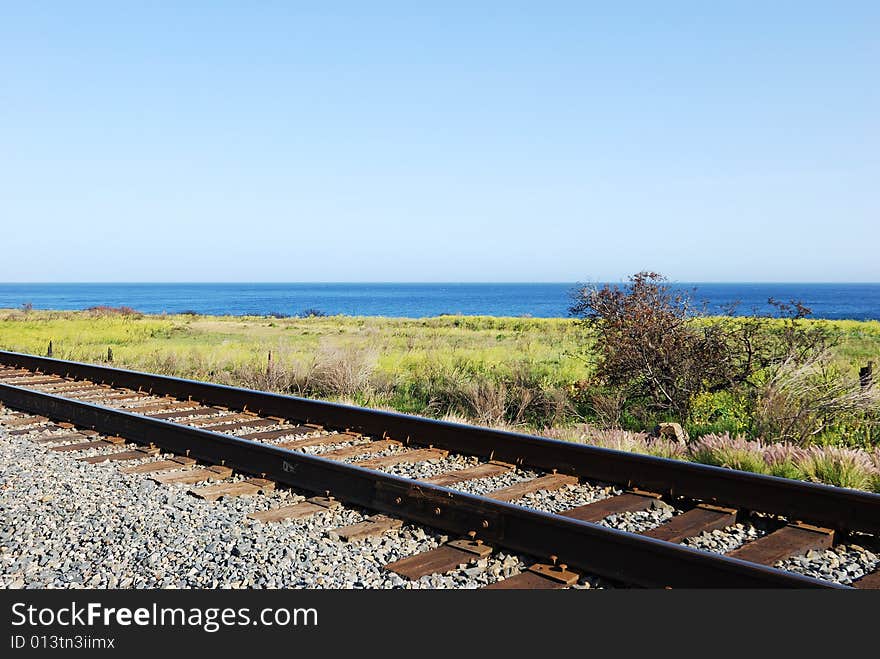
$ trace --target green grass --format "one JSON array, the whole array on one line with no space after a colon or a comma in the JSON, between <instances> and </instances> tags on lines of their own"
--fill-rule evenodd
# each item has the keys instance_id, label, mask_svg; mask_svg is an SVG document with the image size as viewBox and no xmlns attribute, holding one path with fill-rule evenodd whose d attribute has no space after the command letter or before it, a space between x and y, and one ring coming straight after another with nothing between
<instances>
[{"instance_id":1,"label":"green grass","mask_svg":"<svg viewBox=\"0 0 880 659\"><path fill-rule=\"evenodd\" d=\"M698 445L693 451L692 458L695 462L756 473L768 473L768 469L759 451L753 447L731 446L712 447L708 449Z\"/></svg>"},{"instance_id":2,"label":"green grass","mask_svg":"<svg viewBox=\"0 0 880 659\"><path fill-rule=\"evenodd\" d=\"M806 319L801 321L805 326L818 325L827 327L838 340L838 344L833 348L833 353L836 364L845 369L855 370L864 365L870 360L877 362L880 357L880 321L830 320ZM745 321L741 318L717 317L708 317L704 322L711 322L738 323ZM786 321L782 319L766 319L770 327L781 327Z\"/></svg>"},{"instance_id":3,"label":"green grass","mask_svg":"<svg viewBox=\"0 0 880 659\"><path fill-rule=\"evenodd\" d=\"M0 311L0 348L44 355L51 340L55 357L90 362L102 362L112 347L114 365L234 384L289 390L291 381L298 393L351 398L356 402L387 406L404 411L440 415L452 411L479 419L483 414L469 401L457 400L456 386L464 382L485 382L498 389L489 395L516 396L515 388L528 385L554 396L589 373L589 358L584 356L585 333L575 322L564 319L509 318L447 316L422 319L347 317L295 318L119 315L110 313ZM364 360L369 376L354 391L312 384L300 389L297 383L322 369L325 381L337 381L326 373L332 367L339 371L344 360ZM261 382L260 374L266 371L271 351L273 377ZM480 392L465 392L460 395L480 398Z\"/></svg>"},{"instance_id":4,"label":"green grass","mask_svg":"<svg viewBox=\"0 0 880 659\"><path fill-rule=\"evenodd\" d=\"M584 419L577 416L576 383L589 378L593 361L588 332L573 319L555 319L446 316L422 319L343 317L288 318L170 315L123 315L105 312L61 312L0 310L0 349L44 355L51 340L55 358L102 363L111 347L116 366L237 385L345 401L438 417L448 416L498 427L518 426L563 439L573 439L572 431ZM589 437L577 439L628 450L787 477L880 491L880 454L861 449L848 453L817 446L808 454L793 453L773 460L764 459L767 449L737 437L747 424L742 403L723 391L695 401L690 435L716 434L689 447L654 441L622 431L590 431ZM822 321L827 323L841 338L833 356L836 366L853 374L870 359L880 362L880 322ZM849 437L842 436L825 444L850 445Z\"/></svg>"},{"instance_id":5,"label":"green grass","mask_svg":"<svg viewBox=\"0 0 880 659\"><path fill-rule=\"evenodd\" d=\"M272 352L274 369L291 376L268 378L263 386L285 388L315 367L315 360L354 358L369 372L361 387L343 394L355 401L388 406L408 412L442 414L450 411L475 418L491 416L494 396L496 407L520 405L527 389L544 398L542 410L526 413L523 419L541 425L552 402L567 397L572 385L589 377L593 358L588 332L573 319L559 319L447 316L418 319L350 317L289 318L171 315L122 315L111 313L0 310L0 348L44 355L51 340L55 357L101 363L112 347L114 362L119 366L237 384L258 384ZM834 357L839 367L854 372L870 359L880 357L880 322L814 321L827 323L841 338ZM736 400L724 396L697 401L691 433L740 432L746 422ZM300 393L315 393L331 398L342 393L307 385ZM475 404L488 409L474 411L474 401L455 403L461 397L478 399ZM463 391L468 383L480 383L482 391ZM572 406L565 413L574 421Z\"/></svg>"},{"instance_id":6,"label":"green grass","mask_svg":"<svg viewBox=\"0 0 880 659\"><path fill-rule=\"evenodd\" d=\"M523 418L540 425L553 402L567 397L572 385L589 377L593 359L588 332L573 319L554 319L444 316L422 319L348 317L288 318L170 315L123 315L111 313L0 310L0 348L44 355L51 340L55 357L92 362L102 362L112 347L114 362L120 366L237 384L258 383L257 375L265 371L271 351L275 370L302 374L315 366L315 360L355 358L369 371L362 388L342 392L306 386L302 393L316 393L330 397L341 392L357 401L383 405L409 412L441 414L450 411L478 418L492 415L492 409L474 411L475 401L455 402L460 397L478 399L475 406L492 408L492 397L506 400L497 406L517 407L529 390L543 398L542 408L527 412ZM841 338L834 357L839 367L853 372L880 353L880 322L818 321L827 323ZM737 401L726 395L697 401L690 431L695 434L741 431L746 423ZM465 384L477 382L483 390L461 392ZM290 378L273 378L289 386ZM507 420L516 416L508 409Z\"/></svg>"},{"instance_id":7,"label":"green grass","mask_svg":"<svg viewBox=\"0 0 880 659\"><path fill-rule=\"evenodd\" d=\"M277 319L264 317L196 316L179 315L127 316L81 312L21 312L0 310L0 343L4 348L44 354L51 339L56 354L66 358L101 359L111 346L118 359L127 363L148 362L156 352L189 353L194 350L207 359L228 365L265 358L269 350L283 350L286 355L304 357L314 353L321 343L380 349L380 367L389 371L409 368L430 359L439 359L450 363L458 357L490 367L508 364L519 358L547 365L564 378L581 374L584 366L571 355L581 349L582 331L569 320L446 316L426 319L402 319L339 317Z\"/></svg>"}]
</instances>

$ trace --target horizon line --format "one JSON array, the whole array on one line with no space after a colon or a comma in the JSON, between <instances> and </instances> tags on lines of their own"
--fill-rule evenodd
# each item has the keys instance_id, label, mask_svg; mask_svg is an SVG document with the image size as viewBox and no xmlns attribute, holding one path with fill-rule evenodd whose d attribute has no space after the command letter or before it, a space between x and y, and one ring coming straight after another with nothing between
<instances>
[{"instance_id":1,"label":"horizon line","mask_svg":"<svg viewBox=\"0 0 880 659\"><path fill-rule=\"evenodd\" d=\"M281 285L309 285L322 284L345 285L522 285L542 285L546 284L573 285L595 283L629 283L626 279L591 279L571 281L550 280L542 281L447 281L434 280L428 281L271 281L267 280L253 281L187 281L183 280L165 281L0 281L0 286L15 285L249 285L258 284ZM798 284L821 285L853 284L868 285L880 285L880 281L861 281L851 280L829 281L783 280L675 280L669 279L664 282L671 285L691 284Z\"/></svg>"}]
</instances>

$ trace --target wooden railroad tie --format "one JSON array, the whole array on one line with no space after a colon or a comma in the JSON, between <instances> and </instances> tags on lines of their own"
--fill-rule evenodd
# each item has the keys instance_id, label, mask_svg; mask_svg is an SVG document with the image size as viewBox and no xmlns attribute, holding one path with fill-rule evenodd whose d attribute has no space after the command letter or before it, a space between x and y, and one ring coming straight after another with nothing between
<instances>
[{"instance_id":1,"label":"wooden railroad tie","mask_svg":"<svg viewBox=\"0 0 880 659\"><path fill-rule=\"evenodd\" d=\"M341 448L321 453L320 457L336 460L340 460L362 456L377 453L390 448L401 447L401 442L395 440L383 439Z\"/></svg>"},{"instance_id":2,"label":"wooden railroad tie","mask_svg":"<svg viewBox=\"0 0 880 659\"><path fill-rule=\"evenodd\" d=\"M199 498L211 501L224 497L246 496L255 495L271 491L275 489L275 483L270 480L262 478L251 478L243 481L231 483L222 483L196 488L190 488L189 493Z\"/></svg>"},{"instance_id":3,"label":"wooden railroad tie","mask_svg":"<svg viewBox=\"0 0 880 659\"><path fill-rule=\"evenodd\" d=\"M620 495L608 497L604 499L558 513L560 515L587 522L596 523L611 515L632 512L637 512L647 510L655 506L660 497L660 494L638 491L632 491Z\"/></svg>"},{"instance_id":4,"label":"wooden railroad tie","mask_svg":"<svg viewBox=\"0 0 880 659\"><path fill-rule=\"evenodd\" d=\"M408 579L415 580L429 574L446 573L476 562L481 559L489 556L493 550L482 541L472 537L464 539L454 540L434 549L390 563L385 565L383 569L396 573Z\"/></svg>"},{"instance_id":5,"label":"wooden railroad tie","mask_svg":"<svg viewBox=\"0 0 880 659\"><path fill-rule=\"evenodd\" d=\"M32 375L39 372L26 369L4 366L2 370L2 379L5 380L24 375Z\"/></svg>"},{"instance_id":6,"label":"wooden railroad tie","mask_svg":"<svg viewBox=\"0 0 880 659\"><path fill-rule=\"evenodd\" d=\"M481 589L503 589L532 590L563 589L576 584L581 575L576 572L568 570L567 564L556 564L555 556L550 558L554 561L550 564L538 563L531 566L525 571L503 580L485 586Z\"/></svg>"},{"instance_id":7,"label":"wooden railroad tie","mask_svg":"<svg viewBox=\"0 0 880 659\"><path fill-rule=\"evenodd\" d=\"M554 490L559 489L566 485L572 485L577 484L578 480L576 476L554 473L533 479L525 480L510 486L489 492L486 496L490 498L502 501L512 501L521 498L527 494L542 490Z\"/></svg>"},{"instance_id":8,"label":"wooden railroad tie","mask_svg":"<svg viewBox=\"0 0 880 659\"><path fill-rule=\"evenodd\" d=\"M727 554L730 557L764 565L771 566L777 562L793 556L802 555L811 550L826 549L832 547L834 540L834 530L798 523L787 525L767 535L747 543Z\"/></svg>"},{"instance_id":9,"label":"wooden railroad tie","mask_svg":"<svg viewBox=\"0 0 880 659\"><path fill-rule=\"evenodd\" d=\"M380 514L366 518L363 522L334 529L331 532L343 540L351 542L381 535L388 531L400 528L403 524L402 520L393 518Z\"/></svg>"},{"instance_id":10,"label":"wooden railroad tie","mask_svg":"<svg viewBox=\"0 0 880 659\"><path fill-rule=\"evenodd\" d=\"M222 480L232 475L232 469L224 466L211 466L208 467L182 471L176 471L169 473L161 473L150 477L156 482L163 484L185 484L190 485L210 480Z\"/></svg>"},{"instance_id":11,"label":"wooden railroad tie","mask_svg":"<svg viewBox=\"0 0 880 659\"><path fill-rule=\"evenodd\" d=\"M294 427L243 434L239 436L246 439L258 441L272 440L287 437L299 437L314 432L314 429L306 426L294 426Z\"/></svg>"},{"instance_id":12,"label":"wooden railroad tie","mask_svg":"<svg viewBox=\"0 0 880 659\"><path fill-rule=\"evenodd\" d=\"M514 466L510 464L495 461L492 461L463 469L448 472L424 479L425 482L436 485L447 486L461 482L495 476L505 473L511 470Z\"/></svg>"},{"instance_id":13,"label":"wooden railroad tie","mask_svg":"<svg viewBox=\"0 0 880 659\"><path fill-rule=\"evenodd\" d=\"M336 444L348 442L361 437L357 434L340 433L338 434L332 434L316 436L302 439L283 442L275 445L275 446L289 450L296 450L307 447L314 446Z\"/></svg>"},{"instance_id":14,"label":"wooden railroad tie","mask_svg":"<svg viewBox=\"0 0 880 659\"><path fill-rule=\"evenodd\" d=\"M34 377L9 383L18 386L29 387L40 386L64 382L65 380L55 377L48 378L46 377Z\"/></svg>"},{"instance_id":15,"label":"wooden railroad tie","mask_svg":"<svg viewBox=\"0 0 880 659\"><path fill-rule=\"evenodd\" d=\"M248 515L249 518L265 523L277 522L289 519L295 520L309 517L317 513L335 509L340 506L340 502L331 497L313 497L304 501L294 504L273 509L255 512Z\"/></svg>"},{"instance_id":16,"label":"wooden railroad tie","mask_svg":"<svg viewBox=\"0 0 880 659\"><path fill-rule=\"evenodd\" d=\"M33 444L54 444L80 440L86 440L88 436L80 432L70 432L63 434L42 434L35 437L30 440Z\"/></svg>"},{"instance_id":17,"label":"wooden railroad tie","mask_svg":"<svg viewBox=\"0 0 880 659\"><path fill-rule=\"evenodd\" d=\"M146 415L156 419L173 421L173 420L196 416L206 416L210 414L218 414L222 412L222 409L211 407L196 407L190 409L170 412L150 414Z\"/></svg>"},{"instance_id":18,"label":"wooden railroad tie","mask_svg":"<svg viewBox=\"0 0 880 659\"><path fill-rule=\"evenodd\" d=\"M186 467L195 465L197 461L192 458L184 456L175 456L171 458L124 468L120 469L121 473L132 474L146 474L167 471L180 470Z\"/></svg>"},{"instance_id":19,"label":"wooden railroad tie","mask_svg":"<svg viewBox=\"0 0 880 659\"><path fill-rule=\"evenodd\" d=\"M217 416L209 417L191 421L186 424L200 428L204 428L210 431L215 431L216 429L210 426L216 426L231 422L235 422L257 418L251 415L240 413L228 413Z\"/></svg>"},{"instance_id":20,"label":"wooden railroad tie","mask_svg":"<svg viewBox=\"0 0 880 659\"><path fill-rule=\"evenodd\" d=\"M378 469L404 463L414 463L443 458L448 455L448 451L442 449L428 448L422 448L381 457L357 461L354 464L358 466L373 469Z\"/></svg>"},{"instance_id":21,"label":"wooden railroad tie","mask_svg":"<svg viewBox=\"0 0 880 659\"><path fill-rule=\"evenodd\" d=\"M70 396L84 400L114 401L125 400L130 400L134 398L145 399L143 395L136 392L110 390L105 393L99 392L93 392L75 396Z\"/></svg>"},{"instance_id":22,"label":"wooden railroad tie","mask_svg":"<svg viewBox=\"0 0 880 659\"><path fill-rule=\"evenodd\" d=\"M735 524L737 517L737 509L728 508L706 504L700 504L692 509L680 515L676 516L654 528L644 532L642 535L669 542L678 543L687 538L698 536L704 532L709 532L725 528Z\"/></svg>"},{"instance_id":23,"label":"wooden railroad tie","mask_svg":"<svg viewBox=\"0 0 880 659\"><path fill-rule=\"evenodd\" d=\"M5 433L11 437L18 436L25 436L35 432L39 432L45 434L54 431L62 430L62 427L56 424L47 425L30 428L29 427L21 428Z\"/></svg>"},{"instance_id":24,"label":"wooden railroad tie","mask_svg":"<svg viewBox=\"0 0 880 659\"><path fill-rule=\"evenodd\" d=\"M687 538L697 536L704 532L725 528L734 524L737 518L737 510L708 504L699 504L692 509L674 517L657 526L641 533L641 535L669 542L678 543ZM559 513L560 515L592 523L597 523L611 515L648 510L659 504L660 494L638 490L634 490L617 496L613 496Z\"/></svg>"},{"instance_id":25,"label":"wooden railroad tie","mask_svg":"<svg viewBox=\"0 0 880 659\"><path fill-rule=\"evenodd\" d=\"M124 444L126 440L120 437L113 437L109 436L101 439L66 445L50 447L50 450L58 452L72 452L86 450L96 448L101 448Z\"/></svg>"},{"instance_id":26,"label":"wooden railroad tie","mask_svg":"<svg viewBox=\"0 0 880 659\"><path fill-rule=\"evenodd\" d=\"M158 403L146 403L142 405L126 406L122 410L138 414L146 415L152 412L173 411L177 411L197 407L199 403L193 402L176 401L167 403L162 402Z\"/></svg>"},{"instance_id":27,"label":"wooden railroad tie","mask_svg":"<svg viewBox=\"0 0 880 659\"><path fill-rule=\"evenodd\" d=\"M104 391L106 390L98 385L93 385L78 383L73 383L69 385L61 385L51 388L45 392L54 395L62 395L65 397L72 397L78 394L96 391Z\"/></svg>"},{"instance_id":28,"label":"wooden railroad tie","mask_svg":"<svg viewBox=\"0 0 880 659\"><path fill-rule=\"evenodd\" d=\"M256 428L279 425L279 422L273 419L264 419L253 417L253 418L231 423L224 423L217 425L211 426L206 429L212 432L218 432L225 433L247 428Z\"/></svg>"},{"instance_id":29,"label":"wooden railroad tie","mask_svg":"<svg viewBox=\"0 0 880 659\"><path fill-rule=\"evenodd\" d=\"M875 571L867 574L852 583L852 586L858 589L865 589L880 590L880 566L875 566Z\"/></svg>"},{"instance_id":30,"label":"wooden railroad tie","mask_svg":"<svg viewBox=\"0 0 880 659\"><path fill-rule=\"evenodd\" d=\"M43 416L33 416L29 415L16 418L5 420L1 423L6 426L12 428L17 428L25 426L35 425L49 421L49 419Z\"/></svg>"},{"instance_id":31,"label":"wooden railroad tie","mask_svg":"<svg viewBox=\"0 0 880 659\"><path fill-rule=\"evenodd\" d=\"M98 464L106 462L115 462L141 459L157 455L161 451L155 447L144 447L122 452L77 458L77 460L92 464Z\"/></svg>"}]
</instances>

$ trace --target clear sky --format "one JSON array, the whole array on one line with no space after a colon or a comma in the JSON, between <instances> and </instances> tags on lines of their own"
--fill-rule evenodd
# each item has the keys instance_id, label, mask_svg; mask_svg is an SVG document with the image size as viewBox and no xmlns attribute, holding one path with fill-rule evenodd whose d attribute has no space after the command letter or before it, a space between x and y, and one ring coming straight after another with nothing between
<instances>
[{"instance_id":1,"label":"clear sky","mask_svg":"<svg viewBox=\"0 0 880 659\"><path fill-rule=\"evenodd\" d=\"M649 268L681 281L880 281L880 2L737 1L727 2L313 2L0 2L0 281L563 281L616 279Z\"/></svg>"}]
</instances>

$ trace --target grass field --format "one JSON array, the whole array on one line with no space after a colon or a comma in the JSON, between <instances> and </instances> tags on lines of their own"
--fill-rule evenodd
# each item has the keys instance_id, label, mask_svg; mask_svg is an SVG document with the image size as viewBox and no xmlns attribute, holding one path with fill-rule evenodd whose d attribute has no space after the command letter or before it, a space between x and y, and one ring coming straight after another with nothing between
<instances>
[{"instance_id":1,"label":"grass field","mask_svg":"<svg viewBox=\"0 0 880 659\"><path fill-rule=\"evenodd\" d=\"M51 340L56 358L102 363L111 348L115 365L220 382L391 407L402 411L441 415L451 410L482 421L502 420L504 414L491 407L490 400L451 400L462 392L452 392L456 384L497 382L508 387L533 388L546 396L563 396L566 387L589 374L589 356L584 347L588 340L583 329L566 319L467 317L441 317L425 319L401 319L342 317L300 318L169 316L148 316L85 312L0 311L0 344L1 348L44 355ZM476 399L504 392L483 390L471 392Z\"/></svg>"},{"instance_id":2,"label":"grass field","mask_svg":"<svg viewBox=\"0 0 880 659\"><path fill-rule=\"evenodd\" d=\"M772 473L784 468L796 477L875 489L880 487L880 463L873 445L852 446L841 437L840 450L856 450L827 468L791 466L816 462L816 455L799 454L793 446L785 459L778 459L778 453L746 450L735 438L735 428L707 428L708 440L686 451L658 443L646 443L642 435L595 429L577 406L576 384L590 377L593 358L589 331L571 319L508 318L445 316L422 319L350 317L289 318L119 314L108 311L63 312L0 310L0 348L44 355L51 340L55 358L104 363L111 348L115 366L385 408L437 417L447 417L501 427L518 427L576 441L593 441L618 448L642 451ZM840 368L855 374L868 360L880 361L880 322L825 321L840 337L833 357ZM855 460L858 468L841 465L840 461Z\"/></svg>"},{"instance_id":3,"label":"grass field","mask_svg":"<svg viewBox=\"0 0 880 659\"><path fill-rule=\"evenodd\" d=\"M443 392L430 391L442 381L486 381L541 390L545 397L564 394L567 388L589 376L593 359L589 332L572 319L517 318L452 316L412 319L336 316L303 318L173 315L125 315L108 312L64 312L0 310L0 348L44 355L51 340L55 357L90 362L104 362L109 347L118 366L235 384L262 386L314 393L326 398L347 398L362 403L385 405L410 412L444 414L451 410L436 408ZM880 321L816 321L827 323L841 337L834 356L839 367L854 373L869 360L880 361Z\"/></svg>"}]
</instances>

